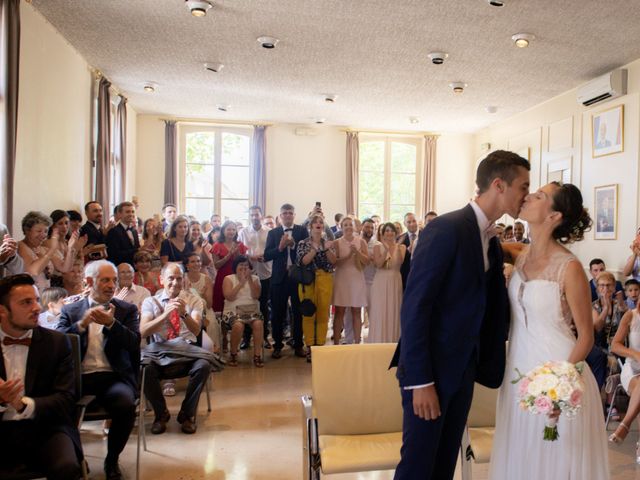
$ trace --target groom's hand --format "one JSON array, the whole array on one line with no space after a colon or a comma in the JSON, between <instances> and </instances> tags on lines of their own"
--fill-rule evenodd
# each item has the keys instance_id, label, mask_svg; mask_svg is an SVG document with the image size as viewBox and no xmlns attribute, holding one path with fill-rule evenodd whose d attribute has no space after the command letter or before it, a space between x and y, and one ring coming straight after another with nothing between
<instances>
[{"instance_id":1,"label":"groom's hand","mask_svg":"<svg viewBox=\"0 0 640 480\"><path fill-rule=\"evenodd\" d=\"M425 420L436 420L441 414L437 393L434 385L415 389L412 390L413 394L413 407L415 415Z\"/></svg>"}]
</instances>

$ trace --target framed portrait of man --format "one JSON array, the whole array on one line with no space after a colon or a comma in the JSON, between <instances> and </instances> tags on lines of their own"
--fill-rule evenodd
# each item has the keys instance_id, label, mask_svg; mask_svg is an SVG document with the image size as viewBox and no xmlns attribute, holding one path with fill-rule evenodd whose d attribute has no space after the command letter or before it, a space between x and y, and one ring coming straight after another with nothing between
<instances>
[{"instance_id":1,"label":"framed portrait of man","mask_svg":"<svg viewBox=\"0 0 640 480\"><path fill-rule=\"evenodd\" d=\"M618 186L616 183L611 185L607 185L595 187L594 194L595 209L594 207L595 217L593 220L595 225L594 231L596 240L615 240L617 237L617 208Z\"/></svg>"},{"instance_id":2,"label":"framed portrait of man","mask_svg":"<svg viewBox=\"0 0 640 480\"><path fill-rule=\"evenodd\" d=\"M624 105L618 105L618 106L592 114L592 154L593 158L619 153L624 151Z\"/></svg>"}]
</instances>

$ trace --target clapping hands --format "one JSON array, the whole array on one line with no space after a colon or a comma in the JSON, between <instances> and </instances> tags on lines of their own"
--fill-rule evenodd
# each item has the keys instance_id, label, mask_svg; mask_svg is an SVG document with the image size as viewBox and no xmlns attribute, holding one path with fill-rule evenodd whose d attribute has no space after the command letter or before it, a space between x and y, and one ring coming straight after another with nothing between
<instances>
[{"instance_id":1,"label":"clapping hands","mask_svg":"<svg viewBox=\"0 0 640 480\"><path fill-rule=\"evenodd\" d=\"M18 411L21 407L22 394L24 390L24 386L21 380L17 379L13 379L5 381L0 378L0 403L10 404Z\"/></svg>"},{"instance_id":2,"label":"clapping hands","mask_svg":"<svg viewBox=\"0 0 640 480\"><path fill-rule=\"evenodd\" d=\"M2 243L0 247L0 263L5 263L16 255L17 249L17 242L10 235L6 234L3 239Z\"/></svg>"}]
</instances>

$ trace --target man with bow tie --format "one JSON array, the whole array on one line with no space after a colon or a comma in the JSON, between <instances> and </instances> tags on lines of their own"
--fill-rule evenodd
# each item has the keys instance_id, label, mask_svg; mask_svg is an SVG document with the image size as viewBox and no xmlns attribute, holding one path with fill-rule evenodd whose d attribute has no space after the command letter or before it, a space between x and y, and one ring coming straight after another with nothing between
<instances>
[{"instance_id":1,"label":"man with bow tie","mask_svg":"<svg viewBox=\"0 0 640 480\"><path fill-rule=\"evenodd\" d=\"M2 444L0 451L0 464L5 467L15 464L25 464L46 474L48 479L73 480L81 477L80 460L82 456L79 435L74 421L75 401L77 394L75 388L72 351L68 340L62 333L38 327L37 322L40 311L38 292L30 275L20 274L0 279L0 397L0 437Z\"/></svg>"},{"instance_id":2,"label":"man with bow tie","mask_svg":"<svg viewBox=\"0 0 640 480\"><path fill-rule=\"evenodd\" d=\"M108 436L107 453L104 465L107 480L118 480L122 478L118 463L119 456L126 444L135 421L135 402L138 390L138 379L140 352L139 316L137 307L114 297L117 284L117 269L110 261L100 260L87 265L85 269L85 278L90 290L88 297L63 307L61 312L58 330L80 335L82 366L82 378L83 394L96 395L96 400L109 414L112 420Z\"/></svg>"},{"instance_id":3,"label":"man with bow tie","mask_svg":"<svg viewBox=\"0 0 640 480\"><path fill-rule=\"evenodd\" d=\"M121 263L125 263L134 264L133 257L140 247L139 237L135 227L137 219L135 207L133 203L129 202L122 202L117 207L117 212L120 219L117 225L109 230L106 237L106 241L108 258L113 264L117 266Z\"/></svg>"}]
</instances>

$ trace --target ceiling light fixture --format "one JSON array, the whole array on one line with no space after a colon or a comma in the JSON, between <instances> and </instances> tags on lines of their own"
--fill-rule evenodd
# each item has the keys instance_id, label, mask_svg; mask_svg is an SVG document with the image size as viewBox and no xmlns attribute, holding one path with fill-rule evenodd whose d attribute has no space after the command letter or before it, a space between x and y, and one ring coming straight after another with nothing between
<instances>
[{"instance_id":1,"label":"ceiling light fixture","mask_svg":"<svg viewBox=\"0 0 640 480\"><path fill-rule=\"evenodd\" d=\"M224 65L220 63L208 62L203 64L205 65L204 66L205 70L215 73L219 73L224 67Z\"/></svg>"},{"instance_id":2,"label":"ceiling light fixture","mask_svg":"<svg viewBox=\"0 0 640 480\"><path fill-rule=\"evenodd\" d=\"M221 111L222 112L226 112L230 109L230 105L224 104L220 104L222 105L217 105L217 110Z\"/></svg>"},{"instance_id":3,"label":"ceiling light fixture","mask_svg":"<svg viewBox=\"0 0 640 480\"><path fill-rule=\"evenodd\" d=\"M327 103L335 103L337 99L338 96L334 94L324 94L324 101Z\"/></svg>"},{"instance_id":4,"label":"ceiling light fixture","mask_svg":"<svg viewBox=\"0 0 640 480\"><path fill-rule=\"evenodd\" d=\"M504 1L494 0L488 0L489 5L496 7L503 7L505 3Z\"/></svg>"},{"instance_id":5,"label":"ceiling light fixture","mask_svg":"<svg viewBox=\"0 0 640 480\"><path fill-rule=\"evenodd\" d=\"M191 13L195 17L202 17L206 16L207 12L213 5L209 1L205 0L187 0L185 2Z\"/></svg>"},{"instance_id":6,"label":"ceiling light fixture","mask_svg":"<svg viewBox=\"0 0 640 480\"><path fill-rule=\"evenodd\" d=\"M415 116L411 116L410 115L409 120L411 124L416 124L420 123L420 118Z\"/></svg>"},{"instance_id":7,"label":"ceiling light fixture","mask_svg":"<svg viewBox=\"0 0 640 480\"><path fill-rule=\"evenodd\" d=\"M154 93L158 85L156 83L152 82L148 82L146 83L145 83L143 88L145 92L150 93Z\"/></svg>"},{"instance_id":8,"label":"ceiling light fixture","mask_svg":"<svg viewBox=\"0 0 640 480\"><path fill-rule=\"evenodd\" d=\"M445 59L448 58L448 54L443 52L433 52L429 54L428 55L428 56L432 63L436 65L440 65L444 63Z\"/></svg>"},{"instance_id":9,"label":"ceiling light fixture","mask_svg":"<svg viewBox=\"0 0 640 480\"><path fill-rule=\"evenodd\" d=\"M268 49L274 49L277 44L280 40L276 38L271 36L261 36L257 38L257 40L261 45L263 48Z\"/></svg>"},{"instance_id":10,"label":"ceiling light fixture","mask_svg":"<svg viewBox=\"0 0 640 480\"><path fill-rule=\"evenodd\" d=\"M326 120L325 118L315 118L314 121L317 124L324 124Z\"/></svg>"},{"instance_id":11,"label":"ceiling light fixture","mask_svg":"<svg viewBox=\"0 0 640 480\"><path fill-rule=\"evenodd\" d=\"M449 84L449 87L452 88L453 92L456 94L461 94L467 86L467 84L463 82L453 82Z\"/></svg>"},{"instance_id":12,"label":"ceiling light fixture","mask_svg":"<svg viewBox=\"0 0 640 480\"><path fill-rule=\"evenodd\" d=\"M511 37L517 47L521 48L525 48L529 46L530 42L534 40L535 36L531 34L523 33L517 33L519 34L515 34Z\"/></svg>"},{"instance_id":13,"label":"ceiling light fixture","mask_svg":"<svg viewBox=\"0 0 640 480\"><path fill-rule=\"evenodd\" d=\"M495 114L497 111L497 107L495 106L486 106L485 109L487 113L491 114Z\"/></svg>"}]
</instances>

